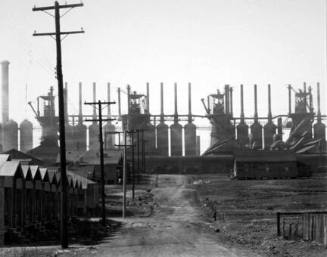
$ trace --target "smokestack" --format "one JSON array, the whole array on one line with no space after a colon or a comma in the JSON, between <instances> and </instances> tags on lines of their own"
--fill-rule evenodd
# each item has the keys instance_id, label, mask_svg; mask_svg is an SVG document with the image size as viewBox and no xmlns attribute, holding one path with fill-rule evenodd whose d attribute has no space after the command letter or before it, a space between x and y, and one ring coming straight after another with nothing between
<instances>
[{"instance_id":1,"label":"smokestack","mask_svg":"<svg viewBox=\"0 0 327 257\"><path fill-rule=\"evenodd\" d=\"M312 93L312 89L310 85L308 91L309 89L309 110L310 108L309 112L312 113L313 111L313 104Z\"/></svg>"},{"instance_id":2,"label":"smokestack","mask_svg":"<svg viewBox=\"0 0 327 257\"><path fill-rule=\"evenodd\" d=\"M67 87L68 83L66 82L65 81L64 88L64 108L65 122L68 123L68 93L67 89L68 91Z\"/></svg>"},{"instance_id":3,"label":"smokestack","mask_svg":"<svg viewBox=\"0 0 327 257\"><path fill-rule=\"evenodd\" d=\"M268 120L271 121L272 119L271 104L271 86L272 85L268 84Z\"/></svg>"},{"instance_id":4,"label":"smokestack","mask_svg":"<svg viewBox=\"0 0 327 257\"><path fill-rule=\"evenodd\" d=\"M306 111L307 109L307 99L306 94L307 92L306 87L306 83L305 81L303 86L304 94L304 98L305 112L308 112Z\"/></svg>"},{"instance_id":5,"label":"smokestack","mask_svg":"<svg viewBox=\"0 0 327 257\"><path fill-rule=\"evenodd\" d=\"M96 100L96 84L97 83L93 82L93 101L95 104ZM97 117L96 112L96 105L93 105L93 119L95 119L97 118L96 115ZM96 123L96 121L93 121L93 123Z\"/></svg>"},{"instance_id":6,"label":"smokestack","mask_svg":"<svg viewBox=\"0 0 327 257\"><path fill-rule=\"evenodd\" d=\"M225 85L225 113L228 114L229 114L229 85Z\"/></svg>"},{"instance_id":7,"label":"smokestack","mask_svg":"<svg viewBox=\"0 0 327 257\"><path fill-rule=\"evenodd\" d=\"M117 89L118 95L118 114L120 118L121 116L121 92L120 88Z\"/></svg>"},{"instance_id":8,"label":"smokestack","mask_svg":"<svg viewBox=\"0 0 327 257\"><path fill-rule=\"evenodd\" d=\"M254 88L254 110L255 108L254 115L255 121L258 121L258 117L257 106L257 86L255 83Z\"/></svg>"},{"instance_id":9,"label":"smokestack","mask_svg":"<svg viewBox=\"0 0 327 257\"><path fill-rule=\"evenodd\" d=\"M229 90L230 91L229 100L230 98L229 102L230 106L230 110L229 108L231 116L233 116L233 89L231 86Z\"/></svg>"},{"instance_id":10,"label":"smokestack","mask_svg":"<svg viewBox=\"0 0 327 257\"><path fill-rule=\"evenodd\" d=\"M291 96L291 90L292 88L290 84L288 86L288 91L289 105L289 114L291 114L292 110L291 101L292 99L291 98L292 94Z\"/></svg>"},{"instance_id":11,"label":"smokestack","mask_svg":"<svg viewBox=\"0 0 327 257\"><path fill-rule=\"evenodd\" d=\"M318 81L317 86L317 108L318 122L321 122L321 118L320 103L320 84Z\"/></svg>"},{"instance_id":12,"label":"smokestack","mask_svg":"<svg viewBox=\"0 0 327 257\"><path fill-rule=\"evenodd\" d=\"M188 122L191 123L192 123L192 107L191 92L191 83L188 83Z\"/></svg>"},{"instance_id":13,"label":"smokestack","mask_svg":"<svg viewBox=\"0 0 327 257\"><path fill-rule=\"evenodd\" d=\"M160 106L161 113L160 120L162 124L164 121L164 103L163 88L163 84L161 81L160 86L160 90L161 88L160 95L160 101L161 99Z\"/></svg>"},{"instance_id":14,"label":"smokestack","mask_svg":"<svg viewBox=\"0 0 327 257\"><path fill-rule=\"evenodd\" d=\"M5 61L7 60L1 62L2 70L2 87L1 85L2 91L2 122L5 123L9 121L9 61Z\"/></svg>"},{"instance_id":15,"label":"smokestack","mask_svg":"<svg viewBox=\"0 0 327 257\"><path fill-rule=\"evenodd\" d=\"M243 84L241 84L241 97L240 95L241 100L240 98L241 104L241 121L244 121L244 105L243 90Z\"/></svg>"},{"instance_id":16,"label":"smokestack","mask_svg":"<svg viewBox=\"0 0 327 257\"><path fill-rule=\"evenodd\" d=\"M130 94L131 90L130 85L127 85L127 100L128 112L129 115L130 111L130 98L131 92Z\"/></svg>"},{"instance_id":17,"label":"smokestack","mask_svg":"<svg viewBox=\"0 0 327 257\"><path fill-rule=\"evenodd\" d=\"M175 106L174 115L174 122L176 123L178 122L178 118L177 103L177 83L174 83L174 108Z\"/></svg>"},{"instance_id":18,"label":"smokestack","mask_svg":"<svg viewBox=\"0 0 327 257\"><path fill-rule=\"evenodd\" d=\"M107 101L110 102L111 100L111 90L110 86L111 87L110 83L107 83ZM108 104L108 111L107 113L109 119L111 115L111 106L112 105Z\"/></svg>"},{"instance_id":19,"label":"smokestack","mask_svg":"<svg viewBox=\"0 0 327 257\"><path fill-rule=\"evenodd\" d=\"M146 86L146 91L147 97L146 98L147 112L150 113L149 97L149 84L147 81Z\"/></svg>"},{"instance_id":20,"label":"smokestack","mask_svg":"<svg viewBox=\"0 0 327 257\"><path fill-rule=\"evenodd\" d=\"M82 82L79 82L79 122L78 120L79 125L82 125L83 124L83 120L82 105Z\"/></svg>"}]
</instances>

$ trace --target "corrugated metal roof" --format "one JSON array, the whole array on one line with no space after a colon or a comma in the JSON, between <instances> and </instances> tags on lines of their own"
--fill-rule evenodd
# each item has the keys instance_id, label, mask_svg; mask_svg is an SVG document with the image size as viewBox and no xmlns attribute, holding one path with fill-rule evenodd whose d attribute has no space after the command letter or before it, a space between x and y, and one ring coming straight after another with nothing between
<instances>
[{"instance_id":1,"label":"corrugated metal roof","mask_svg":"<svg viewBox=\"0 0 327 257\"><path fill-rule=\"evenodd\" d=\"M21 175L24 176L24 175L21 169L19 169L20 167L20 162L18 161L7 161L3 163L3 164L0 168L0 176L5 176L12 177L16 175L16 172L20 170L21 171Z\"/></svg>"}]
</instances>

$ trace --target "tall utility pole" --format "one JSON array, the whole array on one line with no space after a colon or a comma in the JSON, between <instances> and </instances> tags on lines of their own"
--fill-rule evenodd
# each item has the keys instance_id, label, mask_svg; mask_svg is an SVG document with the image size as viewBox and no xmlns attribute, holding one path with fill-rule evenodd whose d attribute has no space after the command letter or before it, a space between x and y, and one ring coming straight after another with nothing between
<instances>
[{"instance_id":1,"label":"tall utility pole","mask_svg":"<svg viewBox=\"0 0 327 257\"><path fill-rule=\"evenodd\" d=\"M115 102L101 102L100 100L97 102L85 102L86 105L98 105L99 118L97 119L88 119L85 121L90 121L94 122L99 121L99 134L100 154L100 159L101 179L101 187L102 207L102 225L105 226L106 224L106 218L105 199L105 184L104 167L104 163L103 142L103 137L102 126L103 126L102 122L105 121L111 121L115 119L102 119L102 106L103 104L108 105L115 104Z\"/></svg>"},{"instance_id":2,"label":"tall utility pole","mask_svg":"<svg viewBox=\"0 0 327 257\"><path fill-rule=\"evenodd\" d=\"M53 6L41 7L35 7L31 10L36 11L43 11L49 14L47 11L54 10L55 26L55 32L47 33L34 33L33 36L48 36L55 37L56 42L57 62L56 69L57 73L58 89L59 113L59 121L60 143L60 165L62 190L61 191L61 215L60 232L60 236L61 244L62 248L68 248L67 222L68 218L67 207L67 184L66 161L65 131L64 97L63 94L63 82L62 63L61 40L62 40L61 36L67 36L71 34L84 33L84 30L79 31L75 31L61 32L60 27L60 9L71 9L77 7L81 7L84 5L82 3L78 4L71 4L59 5L57 0ZM49 15L53 16L52 14Z\"/></svg>"}]
</instances>

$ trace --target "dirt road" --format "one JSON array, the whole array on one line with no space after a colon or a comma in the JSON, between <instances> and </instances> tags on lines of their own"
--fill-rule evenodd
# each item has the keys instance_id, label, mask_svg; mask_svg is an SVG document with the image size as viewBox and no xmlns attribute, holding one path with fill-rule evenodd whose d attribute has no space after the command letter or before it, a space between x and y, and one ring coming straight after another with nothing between
<instances>
[{"instance_id":1,"label":"dirt road","mask_svg":"<svg viewBox=\"0 0 327 257\"><path fill-rule=\"evenodd\" d=\"M116 257L125 256L151 257L162 256L183 256L187 257L198 256L232 257L239 256L243 257L248 256L258 256L253 253L246 252L245 250L229 249L219 244L215 238L215 233L203 219L200 215L200 211L198 205L198 199L195 191L186 188L187 178L179 175L160 175L158 179L158 187L153 190L155 200L158 205L154 211L154 215L149 218L131 218L119 221L123 222L123 228L100 244L92 248L76 249L75 255L82 256L90 256L103 257L112 256Z\"/></svg>"}]
</instances>

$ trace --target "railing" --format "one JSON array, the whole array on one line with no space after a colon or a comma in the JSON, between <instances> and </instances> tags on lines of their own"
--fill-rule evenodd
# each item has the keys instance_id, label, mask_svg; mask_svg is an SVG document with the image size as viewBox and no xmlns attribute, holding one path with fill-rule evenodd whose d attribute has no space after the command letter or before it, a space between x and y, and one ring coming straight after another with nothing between
<instances>
[{"instance_id":1,"label":"railing","mask_svg":"<svg viewBox=\"0 0 327 257\"><path fill-rule=\"evenodd\" d=\"M297 240L301 239L307 241L314 241L322 244L327 247L327 211L313 211L311 212L277 212L277 235L281 236L285 239L290 240Z\"/></svg>"}]
</instances>

